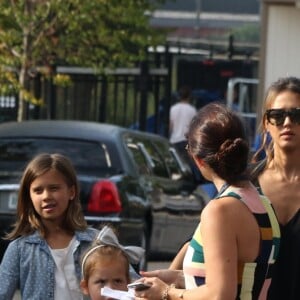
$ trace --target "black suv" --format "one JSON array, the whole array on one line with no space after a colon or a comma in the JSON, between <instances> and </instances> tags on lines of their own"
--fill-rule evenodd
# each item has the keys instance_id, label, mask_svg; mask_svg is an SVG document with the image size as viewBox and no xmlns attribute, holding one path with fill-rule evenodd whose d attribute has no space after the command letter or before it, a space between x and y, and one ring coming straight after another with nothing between
<instances>
[{"instance_id":1,"label":"black suv","mask_svg":"<svg viewBox=\"0 0 300 300\"><path fill-rule=\"evenodd\" d=\"M123 244L143 246L147 253L157 253L174 255L180 246L192 233L199 221L199 216L209 197L194 180L188 165L184 163L167 139L160 136L128 129L112 125L79 121L41 121L8 122L0 125L0 235L3 236L15 219L15 215L19 182L24 167L32 157L39 153L61 153L67 156L72 160L77 172L81 190L81 203L87 222L96 227L105 223L113 224L118 230L120 240ZM0 261L7 243L1 239Z\"/></svg>"}]
</instances>

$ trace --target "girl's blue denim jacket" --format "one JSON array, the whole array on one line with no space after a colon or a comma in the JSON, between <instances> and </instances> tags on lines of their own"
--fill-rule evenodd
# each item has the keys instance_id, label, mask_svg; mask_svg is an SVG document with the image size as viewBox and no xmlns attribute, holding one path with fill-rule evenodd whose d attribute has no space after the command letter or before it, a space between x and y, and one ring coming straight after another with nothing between
<instances>
[{"instance_id":1,"label":"girl's blue denim jacket","mask_svg":"<svg viewBox=\"0 0 300 300\"><path fill-rule=\"evenodd\" d=\"M16 290L20 289L22 299L29 300L54 300L55 276L55 263L46 242L37 231L31 235L18 238L10 243L6 251L0 266L0 300L11 300ZM87 246L88 248L98 232L96 229L88 228L86 231L75 231L76 240L79 242L79 245L74 253L74 259L76 275L79 283L81 278L81 272L80 259Z\"/></svg>"}]
</instances>

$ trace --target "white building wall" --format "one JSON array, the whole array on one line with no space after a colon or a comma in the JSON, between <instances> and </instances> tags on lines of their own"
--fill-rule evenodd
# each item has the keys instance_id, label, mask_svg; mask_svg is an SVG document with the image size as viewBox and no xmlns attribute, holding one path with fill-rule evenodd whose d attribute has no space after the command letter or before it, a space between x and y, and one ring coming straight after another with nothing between
<instances>
[{"instance_id":1,"label":"white building wall","mask_svg":"<svg viewBox=\"0 0 300 300\"><path fill-rule=\"evenodd\" d=\"M268 87L272 82L280 77L287 76L295 76L300 77L300 8L296 8L295 6L270 5L268 11L268 16L266 38L265 76L264 80L264 88Z\"/></svg>"}]
</instances>

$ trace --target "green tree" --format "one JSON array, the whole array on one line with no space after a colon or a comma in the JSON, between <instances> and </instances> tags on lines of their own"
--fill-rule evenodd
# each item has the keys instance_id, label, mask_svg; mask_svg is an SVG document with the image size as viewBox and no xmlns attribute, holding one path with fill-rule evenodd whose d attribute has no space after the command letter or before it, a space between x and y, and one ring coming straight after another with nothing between
<instances>
[{"instance_id":1,"label":"green tree","mask_svg":"<svg viewBox=\"0 0 300 300\"><path fill-rule=\"evenodd\" d=\"M41 99L36 99L29 91L30 77L41 71L46 76L54 76L53 66L59 64L65 64L89 67L93 67L97 70L102 70L106 67L113 67L119 65L128 65L143 57L146 46L156 44L157 40L162 37L149 26L149 16L155 5L164 0L149 1L145 0L11 0L1 0L0 5L0 78L2 89L16 89L19 93L19 101L18 121L24 120L26 114L24 101L29 101L35 103L42 103Z\"/></svg>"},{"instance_id":2,"label":"green tree","mask_svg":"<svg viewBox=\"0 0 300 300\"><path fill-rule=\"evenodd\" d=\"M258 25L245 25L233 30L232 31L233 36L234 34L236 40L240 42L257 43L259 43L260 39L260 26Z\"/></svg>"}]
</instances>

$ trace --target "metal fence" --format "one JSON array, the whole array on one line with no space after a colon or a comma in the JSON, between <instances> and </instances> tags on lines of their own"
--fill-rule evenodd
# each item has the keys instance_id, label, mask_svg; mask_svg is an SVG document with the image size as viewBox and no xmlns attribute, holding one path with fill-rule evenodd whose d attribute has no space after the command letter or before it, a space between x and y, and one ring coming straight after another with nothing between
<instances>
[{"instance_id":1,"label":"metal fence","mask_svg":"<svg viewBox=\"0 0 300 300\"><path fill-rule=\"evenodd\" d=\"M15 120L17 117L17 103L18 103L16 95L7 95L3 96L0 96L0 122L10 121L11 120Z\"/></svg>"},{"instance_id":2,"label":"metal fence","mask_svg":"<svg viewBox=\"0 0 300 300\"><path fill-rule=\"evenodd\" d=\"M54 84L52 80L44 77L40 75L35 77L30 84L31 89L36 98L42 98L44 101L44 105L40 106L25 103L26 115L26 119L62 119L85 120L115 124L151 132L167 135L168 131L168 114L170 106L171 86L170 73L171 75L171 63L166 64L167 60L165 58L163 66L161 62L154 64L147 61L141 62L136 68L120 68L113 70L107 70L104 74L98 75L93 69L61 66L56 66L55 70L56 74L64 74L69 75L71 81L70 85L63 87ZM18 103L16 95L0 97L0 121L17 120L17 115Z\"/></svg>"}]
</instances>

